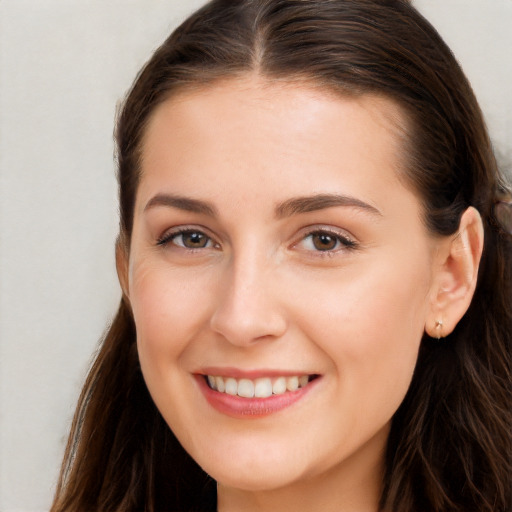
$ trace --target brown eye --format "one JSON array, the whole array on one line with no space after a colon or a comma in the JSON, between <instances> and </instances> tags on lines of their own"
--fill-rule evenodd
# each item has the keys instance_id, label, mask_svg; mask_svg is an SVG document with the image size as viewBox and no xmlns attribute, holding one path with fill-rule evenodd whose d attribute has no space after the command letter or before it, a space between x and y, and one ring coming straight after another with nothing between
<instances>
[{"instance_id":1,"label":"brown eye","mask_svg":"<svg viewBox=\"0 0 512 512\"><path fill-rule=\"evenodd\" d=\"M339 242L338 238L330 234L326 233L315 233L311 235L311 241L313 246L316 250L323 251L328 251L332 250L336 248Z\"/></svg>"},{"instance_id":2,"label":"brown eye","mask_svg":"<svg viewBox=\"0 0 512 512\"><path fill-rule=\"evenodd\" d=\"M181 230L181 231L170 233L158 240L157 245L164 246L171 244L186 249L201 249L215 247L212 239L203 232L198 230Z\"/></svg>"},{"instance_id":3,"label":"brown eye","mask_svg":"<svg viewBox=\"0 0 512 512\"><path fill-rule=\"evenodd\" d=\"M174 238L174 242L187 248L192 249L204 248L207 247L210 240L205 234L197 231L192 231L188 232L185 232L178 235ZM177 242L181 238L181 243Z\"/></svg>"},{"instance_id":4,"label":"brown eye","mask_svg":"<svg viewBox=\"0 0 512 512\"><path fill-rule=\"evenodd\" d=\"M343 234L329 231L330 230L319 230L308 233L295 247L314 253L324 253L332 255L341 251L345 251L354 249L357 247L357 243Z\"/></svg>"}]
</instances>

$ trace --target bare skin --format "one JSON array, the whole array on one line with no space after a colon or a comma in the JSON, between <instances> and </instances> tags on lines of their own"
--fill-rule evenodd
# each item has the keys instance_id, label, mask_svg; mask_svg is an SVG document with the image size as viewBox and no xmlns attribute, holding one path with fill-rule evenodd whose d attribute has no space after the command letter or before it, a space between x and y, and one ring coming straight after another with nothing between
<instances>
[{"instance_id":1,"label":"bare skin","mask_svg":"<svg viewBox=\"0 0 512 512\"><path fill-rule=\"evenodd\" d=\"M465 212L458 237L441 239L431 236L422 223L420 199L398 179L401 163L396 121L405 124L396 105L384 99L367 96L356 100L335 96L304 85L272 84L255 75L211 85L203 90L180 94L163 103L152 116L144 141L142 177L137 196L131 251L118 253L119 278L132 307L137 328L139 354L144 377L157 407L186 450L218 482L219 512L285 510L377 512L382 483L384 453L391 419L409 387L423 331L436 336L440 317L444 336L452 329L468 307L474 289L482 242L481 222L475 210ZM222 407L215 405L220 392L209 388L206 382L211 371L224 378L277 379L279 375L306 375L311 379L292 404L259 415L239 397L221 397Z\"/></svg>"}]
</instances>

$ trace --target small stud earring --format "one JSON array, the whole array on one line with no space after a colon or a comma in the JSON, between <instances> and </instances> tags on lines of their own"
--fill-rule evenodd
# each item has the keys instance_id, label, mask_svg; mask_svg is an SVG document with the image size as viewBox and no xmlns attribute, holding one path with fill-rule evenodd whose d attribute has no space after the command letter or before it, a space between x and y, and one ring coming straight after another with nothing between
<instances>
[{"instance_id":1,"label":"small stud earring","mask_svg":"<svg viewBox=\"0 0 512 512\"><path fill-rule=\"evenodd\" d=\"M437 320L435 323L436 335L437 340L439 340L443 337L442 334L443 323L442 318L441 320Z\"/></svg>"}]
</instances>

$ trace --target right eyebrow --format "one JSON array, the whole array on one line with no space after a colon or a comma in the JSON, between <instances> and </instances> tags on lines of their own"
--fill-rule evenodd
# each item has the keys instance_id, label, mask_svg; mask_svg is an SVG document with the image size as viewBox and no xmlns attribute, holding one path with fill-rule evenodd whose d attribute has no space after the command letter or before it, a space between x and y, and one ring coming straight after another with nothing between
<instances>
[{"instance_id":1,"label":"right eyebrow","mask_svg":"<svg viewBox=\"0 0 512 512\"><path fill-rule=\"evenodd\" d=\"M156 207L167 207L174 208L189 212L201 214L213 217L217 217L217 212L214 206L207 202L183 196L179 196L170 194L157 194L149 200L144 209L145 212Z\"/></svg>"}]
</instances>

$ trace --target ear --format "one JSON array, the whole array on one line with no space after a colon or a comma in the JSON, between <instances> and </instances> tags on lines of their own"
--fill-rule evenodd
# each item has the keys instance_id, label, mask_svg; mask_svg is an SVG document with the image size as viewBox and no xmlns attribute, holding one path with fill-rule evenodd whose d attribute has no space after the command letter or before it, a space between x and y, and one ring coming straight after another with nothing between
<instances>
[{"instance_id":1,"label":"ear","mask_svg":"<svg viewBox=\"0 0 512 512\"><path fill-rule=\"evenodd\" d=\"M124 240L124 237L121 235L117 237L115 254L116 258L116 268L119 281L123 294L123 298L129 305L129 295L128 276L129 260L128 249L127 245Z\"/></svg>"},{"instance_id":2,"label":"ear","mask_svg":"<svg viewBox=\"0 0 512 512\"><path fill-rule=\"evenodd\" d=\"M456 235L443 241L437 255L438 261L436 268L430 297L431 301L430 308L426 321L425 330L430 337L439 338L444 337L451 333L469 307L476 287L479 265L483 248L484 234L482 221L479 212L471 206L464 213L461 218L459 228Z\"/></svg>"}]
</instances>

